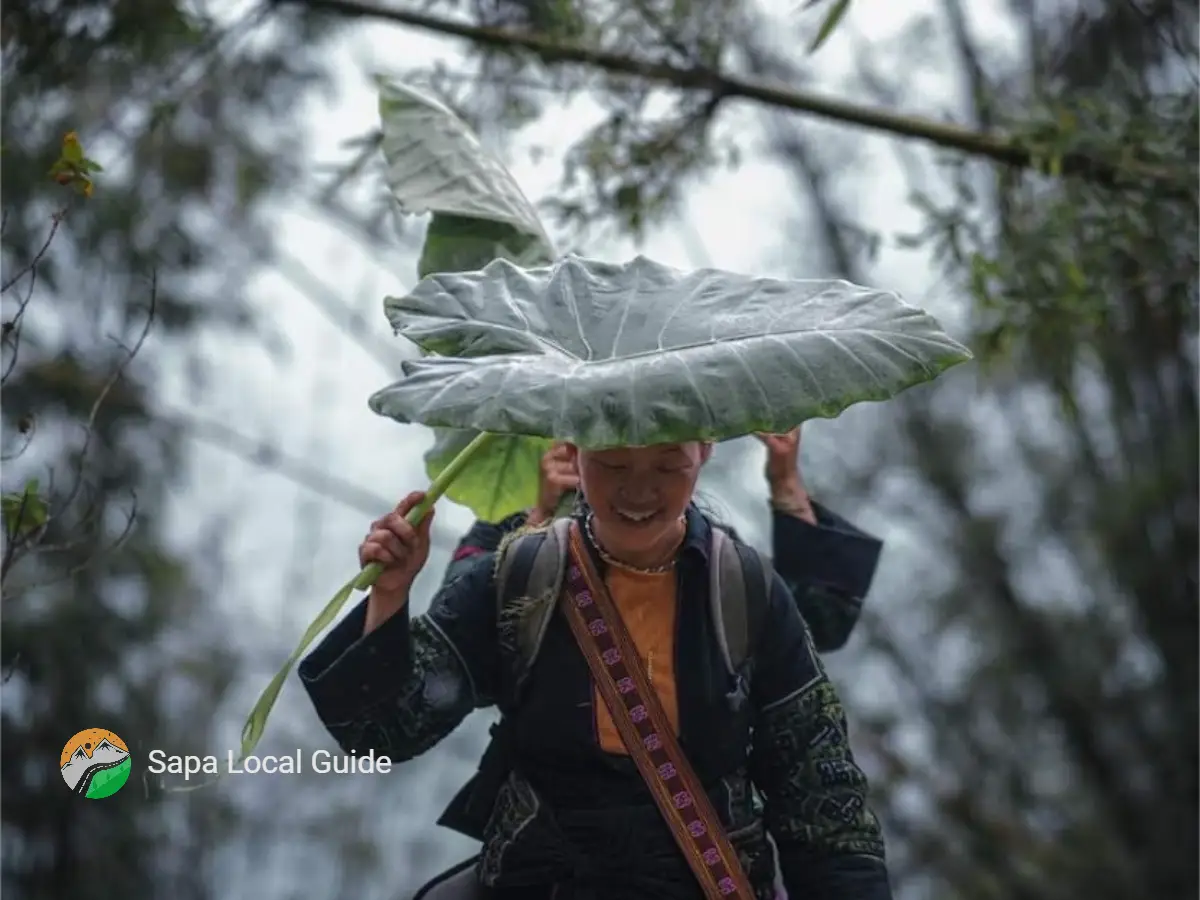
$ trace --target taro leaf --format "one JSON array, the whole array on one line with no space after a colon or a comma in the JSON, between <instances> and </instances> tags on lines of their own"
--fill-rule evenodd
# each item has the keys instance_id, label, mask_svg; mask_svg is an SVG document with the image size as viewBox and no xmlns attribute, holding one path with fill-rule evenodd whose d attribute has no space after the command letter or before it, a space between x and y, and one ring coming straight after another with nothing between
<instances>
[{"instance_id":1,"label":"taro leaf","mask_svg":"<svg viewBox=\"0 0 1200 900\"><path fill-rule=\"evenodd\" d=\"M566 440L591 448L703 439L721 440L759 431L785 433L811 417L835 417L855 402L884 400L973 357L967 349L949 337L932 317L888 292L837 281L780 281L706 269L683 273L639 256L623 266L568 256L551 266L527 271L500 259L478 272L429 276L405 297L385 300L385 309L396 332L442 355L402 363L403 379L371 396L372 410L401 422Z\"/></svg>"},{"instance_id":2,"label":"taro leaf","mask_svg":"<svg viewBox=\"0 0 1200 900\"><path fill-rule=\"evenodd\" d=\"M445 496L471 509L478 519L488 522L499 522L513 513L530 508L536 503L541 456L553 445L551 441L540 438L513 436L501 436L489 444L486 452L478 454L446 490ZM445 429L438 429L436 446L426 455L426 471L431 481L435 480L479 432Z\"/></svg>"},{"instance_id":3,"label":"taro leaf","mask_svg":"<svg viewBox=\"0 0 1200 900\"><path fill-rule=\"evenodd\" d=\"M383 132L382 151L387 162L387 184L402 210L414 214L433 212L418 265L418 274L479 270L497 258L509 259L522 266L551 263L556 254L534 209L503 165L486 151L470 128L446 106L401 83L382 83L379 107ZM511 438L491 444L492 453L463 472L453 483L445 496L470 508L480 520L497 521L536 502L539 459L549 445L546 441ZM427 477L435 479L475 435L466 432L439 430L425 458Z\"/></svg>"},{"instance_id":4,"label":"taro leaf","mask_svg":"<svg viewBox=\"0 0 1200 900\"><path fill-rule=\"evenodd\" d=\"M467 124L442 103L402 83L380 82L381 149L387 164L386 181L401 210L409 214L433 213L418 269L419 278L433 272L452 272L478 269L497 258L507 258L524 265L547 264L554 258L553 248L535 211L505 167L486 151Z\"/></svg>"}]
</instances>

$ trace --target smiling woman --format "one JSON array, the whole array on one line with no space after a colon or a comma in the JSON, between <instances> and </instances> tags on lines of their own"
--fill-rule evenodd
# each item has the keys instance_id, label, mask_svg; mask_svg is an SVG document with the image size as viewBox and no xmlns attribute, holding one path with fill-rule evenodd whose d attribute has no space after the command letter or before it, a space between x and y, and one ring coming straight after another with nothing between
<instances>
[{"instance_id":1,"label":"smiling woman","mask_svg":"<svg viewBox=\"0 0 1200 900\"><path fill-rule=\"evenodd\" d=\"M655 570L671 560L683 538L685 511L692 498L701 468L711 454L711 444L695 441L685 443L588 451L568 445L578 469L581 487L592 511L587 521L589 532L600 549L635 567Z\"/></svg>"},{"instance_id":2,"label":"smiling woman","mask_svg":"<svg viewBox=\"0 0 1200 900\"><path fill-rule=\"evenodd\" d=\"M854 403L887 398L971 357L931 319L890 293L837 281L780 281L714 270L685 273L641 257L620 264L557 254L513 179L448 108L403 88L383 90L381 115L393 194L404 210L431 212L419 286L384 303L392 329L423 352L401 363L401 379L372 395L369 407L385 417L455 432L437 453L429 490L413 493L375 522L359 550L360 573L327 603L292 658L332 625L298 670L322 721L343 750L402 762L434 748L474 709L495 706L501 714L484 766L440 822L481 842L483 853L435 890L438 897L538 900L761 900L772 895L777 866L789 894L815 899L890 900L880 827L868 807L866 780L853 759L841 706L786 580L762 555L714 525L692 502L698 475L715 442L755 433L786 434L810 418L835 416ZM552 443L565 444L586 504L462 562L422 616L409 613L409 590L428 559L433 505L447 495L492 521L529 506L534 490L497 492L515 466L537 461ZM289 669L285 667L263 694L242 736L249 753ZM771 494L779 516L808 515L801 491ZM355 588L372 593L338 624L334 618ZM487 221L486 233L463 233L466 220ZM471 479L471 489L453 493L459 478Z\"/></svg>"},{"instance_id":3,"label":"smiling woman","mask_svg":"<svg viewBox=\"0 0 1200 900\"><path fill-rule=\"evenodd\" d=\"M299 672L321 719L346 753L374 751L399 763L435 747L474 709L495 705L503 714L488 754L498 757L441 822L482 842L482 856L436 897L555 900L761 900L772 893L777 867L789 895L820 899L890 900L881 830L868 805L868 786L849 746L844 712L785 579L760 554L714 526L692 501L698 477L715 441L762 431L785 434L806 419L894 393L970 357L928 318L891 295L838 282L775 282L718 272L680 273L642 258L621 266L569 256L545 269L523 270L502 259L477 272L431 275L410 295L387 302L394 328L430 354L403 364L403 379L373 396L371 408L392 418L479 433L426 492L414 492L373 524L358 556L372 593L302 661ZM426 614L409 615L410 587L428 560L431 505L494 435L550 438L565 445L586 504L473 558L440 591ZM799 362L828 351L831 321L838 328L838 353L810 366ZM628 327L609 329L615 307Z\"/></svg>"}]
</instances>

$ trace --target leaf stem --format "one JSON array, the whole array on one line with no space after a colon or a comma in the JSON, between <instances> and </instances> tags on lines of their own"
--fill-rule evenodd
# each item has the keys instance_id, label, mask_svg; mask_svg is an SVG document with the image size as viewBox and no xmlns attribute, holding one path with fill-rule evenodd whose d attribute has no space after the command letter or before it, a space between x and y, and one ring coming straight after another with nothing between
<instances>
[{"instance_id":1,"label":"leaf stem","mask_svg":"<svg viewBox=\"0 0 1200 900\"><path fill-rule=\"evenodd\" d=\"M406 519L414 527L420 523L431 508L441 498L474 456L498 435L482 431L451 461L432 483L423 500L407 514ZM378 563L372 563L361 570L354 583L355 590L365 590L371 587L382 571L382 566Z\"/></svg>"},{"instance_id":2,"label":"leaf stem","mask_svg":"<svg viewBox=\"0 0 1200 900\"><path fill-rule=\"evenodd\" d=\"M252 754L265 730L265 724L278 696L292 669L316 637L331 625L354 590L365 590L372 586L382 570L380 564L371 564L363 569L334 595L305 631L298 645L265 689L249 715L242 731L241 761ZM405 518L414 526L420 523L431 509L475 456L499 435L484 432L477 435L451 462L430 485L423 501L411 510Z\"/></svg>"}]
</instances>

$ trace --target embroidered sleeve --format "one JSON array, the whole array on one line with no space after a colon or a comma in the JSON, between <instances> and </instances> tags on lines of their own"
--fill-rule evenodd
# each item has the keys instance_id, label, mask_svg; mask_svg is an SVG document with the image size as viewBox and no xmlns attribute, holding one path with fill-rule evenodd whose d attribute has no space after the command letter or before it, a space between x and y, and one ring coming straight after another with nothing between
<instances>
[{"instance_id":1,"label":"embroidered sleeve","mask_svg":"<svg viewBox=\"0 0 1200 900\"><path fill-rule=\"evenodd\" d=\"M818 520L816 526L794 516L776 512L773 517L773 562L792 595L812 633L818 652L831 652L844 646L859 618L863 602L873 580L882 548L880 541L814 501L813 508Z\"/></svg>"},{"instance_id":2,"label":"embroidered sleeve","mask_svg":"<svg viewBox=\"0 0 1200 900\"><path fill-rule=\"evenodd\" d=\"M813 900L891 900L880 825L868 805L868 784L850 749L846 719L836 691L826 674L810 634L780 579L776 579L766 623L758 642L752 690L756 711L751 762L754 780L765 800L764 819L779 851L781 872L788 895Z\"/></svg>"},{"instance_id":3,"label":"embroidered sleeve","mask_svg":"<svg viewBox=\"0 0 1200 900\"><path fill-rule=\"evenodd\" d=\"M478 557L469 568L437 595L428 613L410 619L407 608L364 637L366 599L347 615L299 665L299 675L321 720L342 749L362 753L371 750L398 763L420 755L451 733L472 710L491 705L498 666L491 556Z\"/></svg>"}]
</instances>

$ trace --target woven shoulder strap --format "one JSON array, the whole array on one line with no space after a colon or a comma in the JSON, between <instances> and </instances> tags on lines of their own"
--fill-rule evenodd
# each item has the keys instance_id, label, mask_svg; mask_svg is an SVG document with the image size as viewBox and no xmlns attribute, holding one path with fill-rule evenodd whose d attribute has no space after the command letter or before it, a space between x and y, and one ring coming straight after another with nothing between
<instances>
[{"instance_id":1,"label":"woven shoulder strap","mask_svg":"<svg viewBox=\"0 0 1200 900\"><path fill-rule=\"evenodd\" d=\"M570 557L561 604L572 632L589 667L596 686L627 749L679 847L708 900L754 900L755 896L740 861L703 787L684 754L638 656L636 648L604 584L593 565L577 526L572 523L569 538Z\"/></svg>"}]
</instances>

